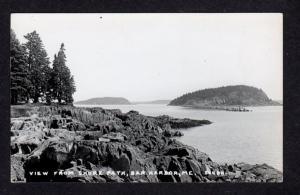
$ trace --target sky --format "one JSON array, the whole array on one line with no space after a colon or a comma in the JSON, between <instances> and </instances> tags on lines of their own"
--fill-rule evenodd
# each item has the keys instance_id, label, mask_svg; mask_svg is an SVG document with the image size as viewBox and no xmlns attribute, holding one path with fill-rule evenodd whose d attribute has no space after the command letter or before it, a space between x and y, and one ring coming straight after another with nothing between
<instances>
[{"instance_id":1,"label":"sky","mask_svg":"<svg viewBox=\"0 0 300 195\"><path fill-rule=\"evenodd\" d=\"M199 13L191 14L184 13L170 14L111 14L107 13L95 14L53 14L11 14L11 27L15 32L18 38L22 43L26 41L23 36L28 33L36 30L42 40L49 57L52 63L54 54L58 52L61 43L65 44L67 60L66 64L74 76L77 90L74 95L74 101L97 97L124 97L131 101L148 101L162 99L173 99L186 93L206 88L243 84L263 89L271 99L282 100L283 96L283 37L282 14L276 13L226 14Z\"/></svg>"}]
</instances>

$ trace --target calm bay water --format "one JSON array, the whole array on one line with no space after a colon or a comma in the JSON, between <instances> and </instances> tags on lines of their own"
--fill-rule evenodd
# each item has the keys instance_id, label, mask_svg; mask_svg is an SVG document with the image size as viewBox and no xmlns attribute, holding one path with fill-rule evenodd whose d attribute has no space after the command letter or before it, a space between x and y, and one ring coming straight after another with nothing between
<instances>
[{"instance_id":1,"label":"calm bay water","mask_svg":"<svg viewBox=\"0 0 300 195\"><path fill-rule=\"evenodd\" d=\"M150 116L167 115L179 118L204 119L210 120L213 124L181 130L185 135L177 139L185 144L192 146L209 155L213 161L221 163L226 163L244 162L252 164L257 164L266 163L282 171L283 161L282 152L283 148L283 121L282 116L283 110L283 106L249 107L253 112L234 112L211 110L204 110L185 108L176 106L172 106L153 104L137 104L135 105L101 105L100 107L111 109L119 109L123 112L134 110L138 111L142 114Z\"/></svg>"}]
</instances>

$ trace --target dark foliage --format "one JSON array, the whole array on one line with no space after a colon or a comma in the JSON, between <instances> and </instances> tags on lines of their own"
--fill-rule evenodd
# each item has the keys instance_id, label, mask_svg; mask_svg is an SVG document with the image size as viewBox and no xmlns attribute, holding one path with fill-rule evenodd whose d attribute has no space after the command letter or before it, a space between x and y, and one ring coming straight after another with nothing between
<instances>
[{"instance_id":1,"label":"dark foliage","mask_svg":"<svg viewBox=\"0 0 300 195\"><path fill-rule=\"evenodd\" d=\"M277 104L268 97L262 90L263 89L258 89L254 87L243 85L237 85L235 86L230 86L200 90L190 93L181 96L171 101L169 105L198 105L205 106L228 105L242 105L246 106L255 105L264 105Z\"/></svg>"},{"instance_id":2,"label":"dark foliage","mask_svg":"<svg viewBox=\"0 0 300 195\"><path fill-rule=\"evenodd\" d=\"M25 35L26 43L22 46L14 33L11 29L10 51L11 71L11 104L27 103L31 100L35 103L41 102L50 104L55 101L59 103L64 103L69 104L73 102L73 98L72 96L75 91L75 86L74 79L69 69L66 65L66 58L64 44L62 44L57 56L55 56L53 63L53 68L50 67L50 61L41 39L38 33L34 31Z\"/></svg>"},{"instance_id":3,"label":"dark foliage","mask_svg":"<svg viewBox=\"0 0 300 195\"><path fill-rule=\"evenodd\" d=\"M54 56L53 67L52 73L51 76L51 80L50 82L52 87L51 88L51 92L52 98L57 99L59 103L63 102L68 104L73 102L72 94L74 93L76 89L75 88L74 79L70 72L69 68L66 65L66 58L64 44L62 43L59 51L57 55Z\"/></svg>"},{"instance_id":4,"label":"dark foliage","mask_svg":"<svg viewBox=\"0 0 300 195\"><path fill-rule=\"evenodd\" d=\"M48 56L46 50L45 50L41 39L39 35L36 31L34 31L24 36L27 41L25 44L28 54L29 76L30 82L31 80L32 85L29 92L31 97L33 98L33 102L35 103L39 102L40 99L44 99L46 97L48 88L48 84L50 69L49 64L50 64Z\"/></svg>"},{"instance_id":5,"label":"dark foliage","mask_svg":"<svg viewBox=\"0 0 300 195\"><path fill-rule=\"evenodd\" d=\"M27 57L26 48L20 44L13 30L11 30L10 50L10 54L11 76L11 104L15 104L19 102L27 102L29 98L29 91L31 86L31 82L28 77L29 71L29 67L27 61Z\"/></svg>"}]
</instances>

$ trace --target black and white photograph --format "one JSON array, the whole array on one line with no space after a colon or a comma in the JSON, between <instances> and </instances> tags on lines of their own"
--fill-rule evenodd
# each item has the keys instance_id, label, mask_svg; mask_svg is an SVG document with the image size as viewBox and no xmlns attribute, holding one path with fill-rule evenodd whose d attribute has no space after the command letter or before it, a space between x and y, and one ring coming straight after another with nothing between
<instances>
[{"instance_id":1,"label":"black and white photograph","mask_svg":"<svg viewBox=\"0 0 300 195\"><path fill-rule=\"evenodd\" d=\"M283 13L11 13L10 33L10 183L51 182L118 183L279 183L284 182L283 173Z\"/></svg>"}]
</instances>

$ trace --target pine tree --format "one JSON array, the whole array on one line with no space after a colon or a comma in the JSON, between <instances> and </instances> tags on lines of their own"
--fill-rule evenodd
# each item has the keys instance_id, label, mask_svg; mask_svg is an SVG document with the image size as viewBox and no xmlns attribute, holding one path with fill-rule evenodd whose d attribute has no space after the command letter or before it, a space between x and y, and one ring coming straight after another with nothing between
<instances>
[{"instance_id":1,"label":"pine tree","mask_svg":"<svg viewBox=\"0 0 300 195\"><path fill-rule=\"evenodd\" d=\"M72 96L75 91L75 86L74 79L69 69L66 65L66 58L64 44L62 43L59 51L57 55L54 56L53 67L51 82L52 83L52 93L53 98L57 99L59 103L71 103L73 102L73 98Z\"/></svg>"},{"instance_id":2,"label":"pine tree","mask_svg":"<svg viewBox=\"0 0 300 195\"><path fill-rule=\"evenodd\" d=\"M46 98L49 89L48 82L49 84L50 75L49 58L48 58L46 50L45 50L41 39L39 35L36 31L34 31L24 36L27 40L25 44L28 53L29 75L30 80L32 84L32 86L30 90L30 97L33 98L33 102L36 103L38 102L40 97L45 98Z\"/></svg>"},{"instance_id":3,"label":"pine tree","mask_svg":"<svg viewBox=\"0 0 300 195\"><path fill-rule=\"evenodd\" d=\"M66 101L68 103L73 103L74 99L73 100L73 95L76 90L74 78L72 75L69 82L68 81L68 85L67 89L68 88L67 92Z\"/></svg>"},{"instance_id":4,"label":"pine tree","mask_svg":"<svg viewBox=\"0 0 300 195\"><path fill-rule=\"evenodd\" d=\"M26 52L26 48L20 44L19 40L17 39L15 34L13 30L11 30L10 49L10 55L11 75L10 73L11 81L11 104L16 104L20 102L27 101L31 84L30 80L28 78L29 71L27 61Z\"/></svg>"}]
</instances>

